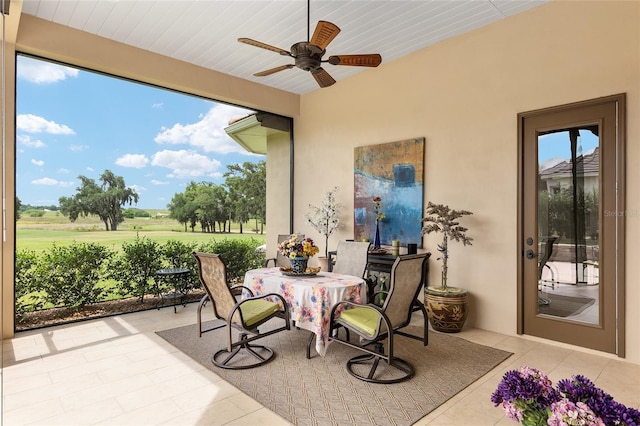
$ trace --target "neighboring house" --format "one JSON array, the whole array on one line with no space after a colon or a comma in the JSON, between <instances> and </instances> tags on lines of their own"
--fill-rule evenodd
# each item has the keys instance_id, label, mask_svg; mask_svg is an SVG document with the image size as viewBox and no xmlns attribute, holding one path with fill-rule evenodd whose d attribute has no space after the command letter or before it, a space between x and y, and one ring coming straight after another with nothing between
<instances>
[{"instance_id":1,"label":"neighboring house","mask_svg":"<svg viewBox=\"0 0 640 426\"><path fill-rule=\"evenodd\" d=\"M587 153L576 158L576 172L578 179L582 181L582 187L585 193L599 193L599 148L597 148ZM566 189L571 188L573 180L572 177L572 164L571 160L566 160L539 172L540 178L546 185L547 191L551 194L557 193L562 189Z\"/></svg>"}]
</instances>

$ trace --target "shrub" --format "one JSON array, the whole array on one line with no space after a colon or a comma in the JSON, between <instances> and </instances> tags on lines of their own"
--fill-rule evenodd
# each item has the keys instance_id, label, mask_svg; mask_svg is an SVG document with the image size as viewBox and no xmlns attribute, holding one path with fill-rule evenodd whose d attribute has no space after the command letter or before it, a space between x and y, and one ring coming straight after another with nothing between
<instances>
[{"instance_id":1,"label":"shrub","mask_svg":"<svg viewBox=\"0 0 640 426\"><path fill-rule=\"evenodd\" d=\"M146 237L141 238L137 235L135 240L131 243L125 241L122 246L122 252L115 256L110 265L108 277L117 281L118 292L122 296L137 296L142 303L146 294L155 293L159 293L159 289L155 280L156 271L162 267L162 261L161 256L162 252L158 243Z\"/></svg>"},{"instance_id":2,"label":"shrub","mask_svg":"<svg viewBox=\"0 0 640 426\"><path fill-rule=\"evenodd\" d=\"M128 208L123 211L123 215L125 218L132 219L138 217L150 217L150 215L148 211L136 208Z\"/></svg>"},{"instance_id":3,"label":"shrub","mask_svg":"<svg viewBox=\"0 0 640 426\"><path fill-rule=\"evenodd\" d=\"M227 278L230 282L234 283L243 281L246 271L252 269L258 268L262 266L264 259L263 254L255 250L257 246L261 245L261 242L254 238L238 240L227 239L220 241L213 240L200 246L199 251L219 254L226 265L227 269Z\"/></svg>"},{"instance_id":4,"label":"shrub","mask_svg":"<svg viewBox=\"0 0 640 426\"><path fill-rule=\"evenodd\" d=\"M79 307L99 301L103 295L103 290L98 287L98 283L103 277L105 264L114 254L104 246L93 243L74 243L65 247L54 246L44 253L37 265L36 270L37 277L35 281L42 284L42 289L47 293L46 300L54 306Z\"/></svg>"},{"instance_id":5,"label":"shrub","mask_svg":"<svg viewBox=\"0 0 640 426\"><path fill-rule=\"evenodd\" d=\"M30 210L25 211L25 215L29 216L30 217L43 217L45 212L43 211L45 210L32 209L28 209Z\"/></svg>"},{"instance_id":6,"label":"shrub","mask_svg":"<svg viewBox=\"0 0 640 426\"><path fill-rule=\"evenodd\" d=\"M19 319L23 318L25 313L43 309L45 301L41 294L41 280L37 272L38 268L37 263L41 260L35 251L29 250L16 251L15 270L15 307L16 317Z\"/></svg>"},{"instance_id":7,"label":"shrub","mask_svg":"<svg viewBox=\"0 0 640 426\"><path fill-rule=\"evenodd\" d=\"M196 262L192 254L196 247L196 243L186 243L174 240L168 240L162 248L164 265L162 267L173 268L183 268L188 269L191 271L188 277L187 285L191 288L200 288L200 282L197 273L197 267Z\"/></svg>"}]
</instances>

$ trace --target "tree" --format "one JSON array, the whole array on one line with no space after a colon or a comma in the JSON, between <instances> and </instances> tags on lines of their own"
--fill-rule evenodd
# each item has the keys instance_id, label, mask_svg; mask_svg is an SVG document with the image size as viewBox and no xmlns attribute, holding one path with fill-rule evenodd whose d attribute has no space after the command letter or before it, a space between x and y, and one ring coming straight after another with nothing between
<instances>
[{"instance_id":1,"label":"tree","mask_svg":"<svg viewBox=\"0 0 640 426\"><path fill-rule=\"evenodd\" d=\"M82 175L77 178L81 180L81 186L75 189L79 191L72 197L60 197L59 201L61 213L66 216L73 222L80 216L96 215L104 222L106 231L116 231L118 225L124 221L122 207L126 204L137 203L139 196L134 190L126 186L123 178L115 175L108 169L99 177L102 184L98 185L95 181Z\"/></svg>"},{"instance_id":2,"label":"tree","mask_svg":"<svg viewBox=\"0 0 640 426\"><path fill-rule=\"evenodd\" d=\"M234 187L234 194L235 204L231 210L237 212L242 207L249 217L254 217L256 221L256 229L258 229L258 221L263 226L266 220L266 161L261 161L257 163L246 162L241 165L237 164L228 165L229 172L225 173L227 187ZM263 232L262 226L259 231Z\"/></svg>"},{"instance_id":3,"label":"tree","mask_svg":"<svg viewBox=\"0 0 640 426\"><path fill-rule=\"evenodd\" d=\"M15 219L16 221L21 218L20 214L20 210L22 206L21 200L16 196L15 199Z\"/></svg>"}]
</instances>

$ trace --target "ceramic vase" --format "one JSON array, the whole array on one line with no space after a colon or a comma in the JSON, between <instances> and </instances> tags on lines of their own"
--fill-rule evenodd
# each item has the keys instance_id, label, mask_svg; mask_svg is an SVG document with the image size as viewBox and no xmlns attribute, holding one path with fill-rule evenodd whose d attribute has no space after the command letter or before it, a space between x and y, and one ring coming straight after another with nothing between
<instances>
[{"instance_id":1,"label":"ceramic vase","mask_svg":"<svg viewBox=\"0 0 640 426\"><path fill-rule=\"evenodd\" d=\"M380 238L379 223L380 222L376 221L376 230L374 244L374 248L380 248L381 245Z\"/></svg>"},{"instance_id":2,"label":"ceramic vase","mask_svg":"<svg viewBox=\"0 0 640 426\"><path fill-rule=\"evenodd\" d=\"M292 272L296 274L302 274L306 272L308 262L308 258L304 257L297 257L290 259L291 267Z\"/></svg>"}]
</instances>

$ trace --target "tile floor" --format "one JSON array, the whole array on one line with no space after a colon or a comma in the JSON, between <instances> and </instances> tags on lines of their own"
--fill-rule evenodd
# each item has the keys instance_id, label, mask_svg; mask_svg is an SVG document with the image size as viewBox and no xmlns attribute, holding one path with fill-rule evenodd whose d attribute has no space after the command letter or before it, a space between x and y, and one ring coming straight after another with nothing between
<instances>
[{"instance_id":1,"label":"tile floor","mask_svg":"<svg viewBox=\"0 0 640 426\"><path fill-rule=\"evenodd\" d=\"M167 308L18 333L15 338L3 341L2 364L2 424L7 425L82 425L97 424L130 425L172 424L179 425L287 425L286 421L239 391L158 337L154 331L195 323L196 304L191 304L175 313ZM530 338L503 335L476 329L466 329L457 336L479 343L511 351L514 355L463 391L419 421L417 425L502 425L515 424L490 403L489 398L504 372L525 364L542 369L555 381L578 373L586 376L625 405L640 408L640 366L623 361L611 356L558 344L553 345Z\"/></svg>"}]
</instances>

